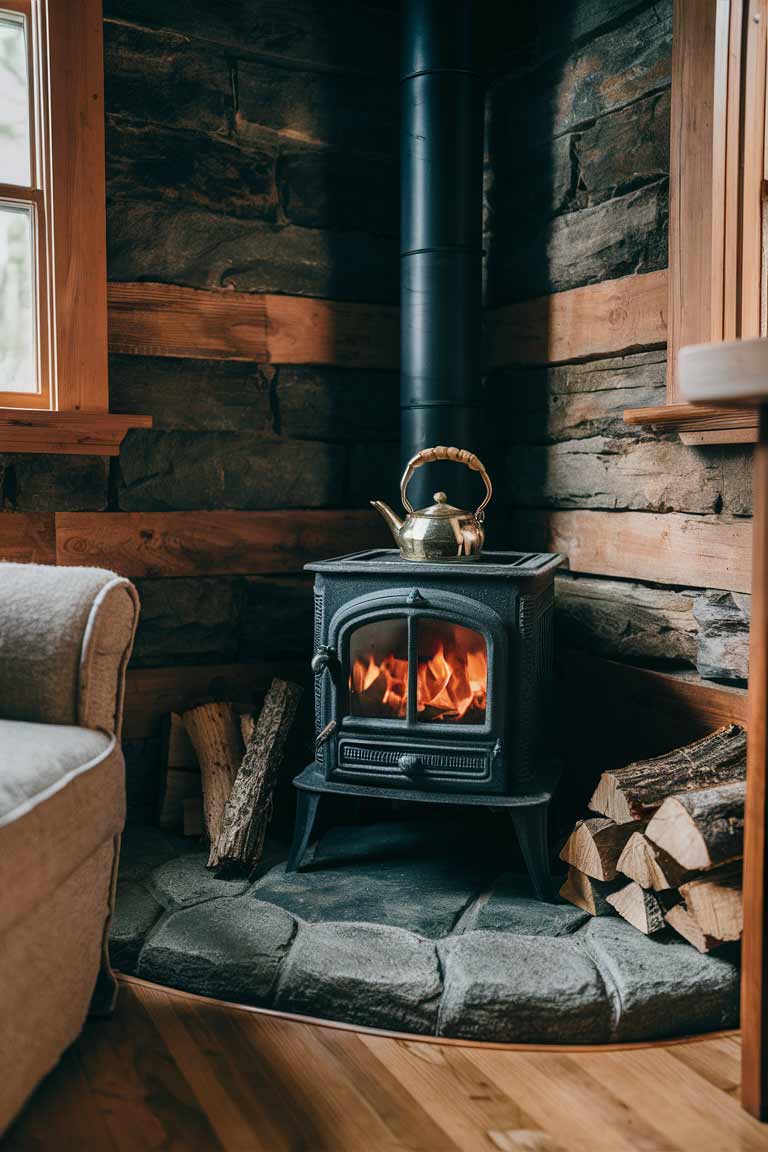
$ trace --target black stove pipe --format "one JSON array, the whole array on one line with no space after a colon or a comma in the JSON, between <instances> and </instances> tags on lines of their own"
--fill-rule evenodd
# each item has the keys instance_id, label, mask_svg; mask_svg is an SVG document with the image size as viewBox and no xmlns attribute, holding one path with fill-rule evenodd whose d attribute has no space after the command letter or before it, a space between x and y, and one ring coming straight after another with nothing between
<instances>
[{"instance_id":1,"label":"black stove pipe","mask_svg":"<svg viewBox=\"0 0 768 1152\"><path fill-rule=\"evenodd\" d=\"M403 464L421 449L443 443L481 453L479 398L481 360L483 85L477 58L476 0L404 0L402 46L401 209L401 443ZM478 503L482 492L477 476L458 465L440 463L417 470L407 494L415 509L431 503L434 491L444 489L452 503L466 508Z\"/></svg>"}]
</instances>

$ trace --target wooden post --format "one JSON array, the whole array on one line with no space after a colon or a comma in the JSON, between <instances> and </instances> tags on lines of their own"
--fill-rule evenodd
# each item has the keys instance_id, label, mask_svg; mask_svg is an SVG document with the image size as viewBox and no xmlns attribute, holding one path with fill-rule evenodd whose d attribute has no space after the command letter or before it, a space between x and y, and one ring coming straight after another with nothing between
<instances>
[{"instance_id":1,"label":"wooden post","mask_svg":"<svg viewBox=\"0 0 768 1152\"><path fill-rule=\"evenodd\" d=\"M768 954L766 948L766 869L768 865L766 834L766 777L768 709L768 407L763 403L760 420L759 440L755 450L753 542L752 613L750 631L747 779L745 811L744 868L744 927L742 953L741 1018L742 1064L741 1098L744 1108L759 1120L768 1120Z\"/></svg>"}]
</instances>

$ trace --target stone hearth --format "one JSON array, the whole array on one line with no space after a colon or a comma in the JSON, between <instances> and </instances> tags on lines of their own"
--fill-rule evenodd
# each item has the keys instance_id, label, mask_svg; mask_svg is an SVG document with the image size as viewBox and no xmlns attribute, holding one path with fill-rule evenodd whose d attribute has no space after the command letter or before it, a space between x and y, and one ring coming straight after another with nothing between
<instances>
[{"instance_id":1,"label":"stone hearth","mask_svg":"<svg viewBox=\"0 0 768 1152\"><path fill-rule=\"evenodd\" d=\"M459 823L428 819L333 828L317 844L309 867L299 873L285 873L286 845L270 842L260 870L253 879L219 879L205 869L206 855L199 846L149 827L126 830L111 945L113 962L121 971L194 993L343 1022L414 1033L508 1042L592 1043L645 1040L736 1026L738 1015L738 970L733 954L703 956L671 933L651 940L615 917L593 919L570 905L543 905L534 899L525 877L475 862L490 855L474 851Z\"/></svg>"}]
</instances>

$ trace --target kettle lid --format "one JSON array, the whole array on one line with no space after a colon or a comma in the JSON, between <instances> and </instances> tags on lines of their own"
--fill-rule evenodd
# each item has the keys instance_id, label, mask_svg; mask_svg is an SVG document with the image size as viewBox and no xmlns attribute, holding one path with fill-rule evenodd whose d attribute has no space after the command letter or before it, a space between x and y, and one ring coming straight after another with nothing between
<instances>
[{"instance_id":1,"label":"kettle lid","mask_svg":"<svg viewBox=\"0 0 768 1152\"><path fill-rule=\"evenodd\" d=\"M446 492L441 491L434 494L433 498L435 503L424 508L415 510L412 515L434 518L445 519L472 515L466 510L460 509L448 503Z\"/></svg>"}]
</instances>

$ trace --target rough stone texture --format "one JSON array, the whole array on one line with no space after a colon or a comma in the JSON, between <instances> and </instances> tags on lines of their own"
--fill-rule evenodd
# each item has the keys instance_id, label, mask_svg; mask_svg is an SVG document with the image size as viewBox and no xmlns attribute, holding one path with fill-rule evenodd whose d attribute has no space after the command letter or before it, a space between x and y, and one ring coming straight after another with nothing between
<instances>
[{"instance_id":1,"label":"rough stone texture","mask_svg":"<svg viewBox=\"0 0 768 1152\"><path fill-rule=\"evenodd\" d=\"M455 937L439 946L445 982L438 1023L438 1034L473 1039L485 1039L491 1035L503 1042L599 1043L608 1039L610 1032L610 1010L599 971L576 939L520 936L486 930Z\"/></svg>"},{"instance_id":2,"label":"rough stone texture","mask_svg":"<svg viewBox=\"0 0 768 1152\"><path fill-rule=\"evenodd\" d=\"M271 1005L279 968L295 934L296 926L294 919L280 908L243 897L214 900L173 913L143 947L138 966L138 973L142 978L200 994L250 1004Z\"/></svg>"},{"instance_id":3,"label":"rough stone texture","mask_svg":"<svg viewBox=\"0 0 768 1152\"><path fill-rule=\"evenodd\" d=\"M614 658L675 661L690 665L696 662L699 627L694 614L695 592L679 592L665 587L641 585L634 582L572 576L561 572L556 579L557 635L564 647L588 650L592 653Z\"/></svg>"},{"instance_id":4,"label":"rough stone texture","mask_svg":"<svg viewBox=\"0 0 768 1152\"><path fill-rule=\"evenodd\" d=\"M274 221L279 213L275 176L276 149L251 145L244 147L230 140L200 132L169 130L150 125L133 125L113 116L107 123L108 186L110 199L119 202L124 196L174 204L185 204L241 218Z\"/></svg>"},{"instance_id":5,"label":"rough stone texture","mask_svg":"<svg viewBox=\"0 0 768 1152\"><path fill-rule=\"evenodd\" d=\"M162 865L153 872L150 883L154 895L165 908L173 910L219 898L231 898L243 894L250 884L246 878L225 878L206 868L208 853L195 851L183 857L172 860Z\"/></svg>"},{"instance_id":6,"label":"rough stone texture","mask_svg":"<svg viewBox=\"0 0 768 1152\"><path fill-rule=\"evenodd\" d=\"M693 612L699 628L696 666L701 676L709 679L746 681L748 677L749 653L749 629L751 614L751 595L721 591L708 591L696 597Z\"/></svg>"},{"instance_id":7,"label":"rough stone texture","mask_svg":"<svg viewBox=\"0 0 768 1152\"><path fill-rule=\"evenodd\" d=\"M623 437L638 439L638 430L624 423L623 412L625 408L657 406L665 402L666 355L664 351L653 351L580 364L565 365L548 369L521 371L508 370L492 374L488 383L488 409L501 417L497 427L505 428L505 420L513 424L516 444L554 442L605 436L615 439Z\"/></svg>"},{"instance_id":8,"label":"rough stone texture","mask_svg":"<svg viewBox=\"0 0 768 1152\"><path fill-rule=\"evenodd\" d=\"M247 363L168 357L151 357L113 354L110 358L110 407L116 413L143 413L153 416L153 430L223 431L252 432L268 437L274 430L271 395L276 375L275 368Z\"/></svg>"},{"instance_id":9,"label":"rough stone texture","mask_svg":"<svg viewBox=\"0 0 768 1152\"><path fill-rule=\"evenodd\" d=\"M616 918L594 918L586 929L584 941L604 977L614 1004L614 1039L636 1041L735 1027L738 1021L739 970L733 959L718 955L703 955L672 933L651 939L638 932L628 923Z\"/></svg>"},{"instance_id":10,"label":"rough stone texture","mask_svg":"<svg viewBox=\"0 0 768 1152\"><path fill-rule=\"evenodd\" d=\"M3 491L4 505L7 509L28 512L80 511L100 511L107 507L108 458L86 455L62 455L8 454L0 457L0 482Z\"/></svg>"},{"instance_id":11,"label":"rough stone texture","mask_svg":"<svg viewBox=\"0 0 768 1152\"><path fill-rule=\"evenodd\" d=\"M666 176L669 170L670 91L665 90L599 119L575 139L574 145L578 170L576 200L580 207L595 204Z\"/></svg>"},{"instance_id":12,"label":"rough stone texture","mask_svg":"<svg viewBox=\"0 0 768 1152\"><path fill-rule=\"evenodd\" d=\"M127 436L121 448L120 465L123 483L119 496L121 510L133 511L232 508L252 509L318 507L343 504L345 461L344 450L334 446L304 441L268 441L248 433L134 432Z\"/></svg>"},{"instance_id":13,"label":"rough stone texture","mask_svg":"<svg viewBox=\"0 0 768 1152\"><path fill-rule=\"evenodd\" d=\"M441 988L440 968L434 944L400 928L370 923L327 923L302 925L282 974L275 1006L285 1011L314 1014L321 1017L338 1018L339 1006L343 1003L345 1020L364 1026L392 1028L423 1033L434 1033Z\"/></svg>"},{"instance_id":14,"label":"rough stone texture","mask_svg":"<svg viewBox=\"0 0 768 1152\"><path fill-rule=\"evenodd\" d=\"M248 577L245 583L245 598L239 622L239 649L242 657L247 660L305 658L308 666L312 655L313 613L312 582L307 577L284 578Z\"/></svg>"},{"instance_id":15,"label":"rough stone texture","mask_svg":"<svg viewBox=\"0 0 768 1152\"><path fill-rule=\"evenodd\" d=\"M308 146L302 150L282 151L277 166L277 178L281 209L287 221L307 227L328 227L377 232L395 237L398 231L398 209L399 205L398 168L394 156L369 154L364 155ZM362 170L365 174L366 195L360 196L360 179Z\"/></svg>"},{"instance_id":16,"label":"rough stone texture","mask_svg":"<svg viewBox=\"0 0 768 1152\"><path fill-rule=\"evenodd\" d=\"M370 921L408 930L427 937L441 937L448 934L469 902L482 891L491 878L486 868L464 864L441 854L438 858L419 861L383 860L344 864L342 884L335 868L307 869L299 873L286 873L283 865L279 866L254 885L253 893L258 898L278 905L307 921Z\"/></svg>"},{"instance_id":17,"label":"rough stone texture","mask_svg":"<svg viewBox=\"0 0 768 1152\"><path fill-rule=\"evenodd\" d=\"M116 896L116 904L110 928L110 959L115 968L124 973L131 974L135 971L136 963L143 943L150 930L162 914L163 910L161 906L151 893L140 883L130 879L121 881L118 885Z\"/></svg>"},{"instance_id":18,"label":"rough stone texture","mask_svg":"<svg viewBox=\"0 0 768 1152\"><path fill-rule=\"evenodd\" d=\"M276 428L282 435L299 439L341 441L355 443L384 440L395 441L399 438L399 375L392 372L284 366L278 370L275 388Z\"/></svg>"},{"instance_id":19,"label":"rough stone texture","mask_svg":"<svg viewBox=\"0 0 768 1152\"><path fill-rule=\"evenodd\" d=\"M399 493L399 482L402 471L399 442L395 441L388 442L380 441L376 443L358 443L351 446L348 495L349 507L367 507L371 499L384 499L398 512L402 510ZM452 495L448 486L449 501Z\"/></svg>"},{"instance_id":20,"label":"rough stone texture","mask_svg":"<svg viewBox=\"0 0 768 1152\"><path fill-rule=\"evenodd\" d=\"M513 873L504 873L495 880L487 899L480 901L475 909L462 920L461 926L464 931L479 930L508 933L518 936L562 936L572 934L589 920L589 914L569 904L543 904L533 896L527 877Z\"/></svg>"},{"instance_id":21,"label":"rough stone texture","mask_svg":"<svg viewBox=\"0 0 768 1152\"><path fill-rule=\"evenodd\" d=\"M679 511L703 514L734 510L734 504L740 508L744 501L742 468L732 468L733 457L717 451L704 453L695 448L687 448L675 438L636 441L628 438L614 439L597 436L544 446L525 445L512 449L507 460L507 488L516 506L649 511L658 512Z\"/></svg>"},{"instance_id":22,"label":"rough stone texture","mask_svg":"<svg viewBox=\"0 0 768 1152\"><path fill-rule=\"evenodd\" d=\"M205 661L226 663L236 658L239 641L239 622L244 589L241 581L222 577L191 579L145 579L136 581L142 606L134 651L134 663L140 665L166 665L172 662L200 663Z\"/></svg>"},{"instance_id":23,"label":"rough stone texture","mask_svg":"<svg viewBox=\"0 0 768 1152\"><path fill-rule=\"evenodd\" d=\"M362 232L326 230L245 220L194 207L123 198L108 205L109 279L121 281L152 280L205 289L232 288L244 292L266 292L316 296L334 299L392 303L398 299L398 250L391 238Z\"/></svg>"}]
</instances>

